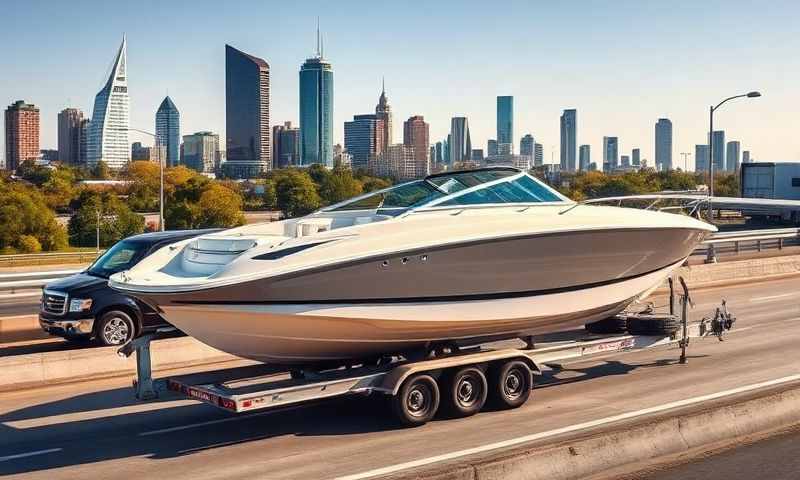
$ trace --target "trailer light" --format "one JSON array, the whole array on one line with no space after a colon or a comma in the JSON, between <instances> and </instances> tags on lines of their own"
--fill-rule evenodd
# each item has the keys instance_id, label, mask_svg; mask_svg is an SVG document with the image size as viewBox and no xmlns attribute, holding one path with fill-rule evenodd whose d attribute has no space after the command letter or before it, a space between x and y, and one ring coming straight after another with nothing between
<instances>
[{"instance_id":1,"label":"trailer light","mask_svg":"<svg viewBox=\"0 0 800 480\"><path fill-rule=\"evenodd\" d=\"M71 299L69 305L69 312L81 312L86 311L90 309L92 305L92 299Z\"/></svg>"},{"instance_id":2,"label":"trailer light","mask_svg":"<svg viewBox=\"0 0 800 480\"><path fill-rule=\"evenodd\" d=\"M247 400L243 402L242 405L243 408L248 408L252 406L252 402L251 400Z\"/></svg>"}]
</instances>

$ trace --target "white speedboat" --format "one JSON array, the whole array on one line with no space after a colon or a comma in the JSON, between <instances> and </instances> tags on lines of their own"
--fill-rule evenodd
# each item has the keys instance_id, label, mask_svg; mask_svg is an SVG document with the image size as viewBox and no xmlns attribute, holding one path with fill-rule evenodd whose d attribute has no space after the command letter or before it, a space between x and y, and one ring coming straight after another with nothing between
<instances>
[{"instance_id":1,"label":"white speedboat","mask_svg":"<svg viewBox=\"0 0 800 480\"><path fill-rule=\"evenodd\" d=\"M613 315L661 284L716 227L687 216L626 208L578 205L524 172L509 167L439 174L358 197L296 219L240 227L173 244L149 256L134 267L111 277L110 286L139 298L158 309L173 325L208 345L242 357L281 364L304 364L355 360L419 351L442 345L463 344L563 330Z\"/></svg>"}]
</instances>

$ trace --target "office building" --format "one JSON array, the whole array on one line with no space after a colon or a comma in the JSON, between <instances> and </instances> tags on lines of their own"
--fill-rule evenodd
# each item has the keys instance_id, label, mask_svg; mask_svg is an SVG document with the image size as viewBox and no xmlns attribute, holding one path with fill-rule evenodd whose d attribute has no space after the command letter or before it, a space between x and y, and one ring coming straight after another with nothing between
<instances>
[{"instance_id":1,"label":"office building","mask_svg":"<svg viewBox=\"0 0 800 480\"><path fill-rule=\"evenodd\" d=\"M527 134L521 138L520 143L520 149L519 151L520 155L525 155L530 156L532 159L534 155L535 138L531 134Z\"/></svg>"},{"instance_id":2,"label":"office building","mask_svg":"<svg viewBox=\"0 0 800 480\"><path fill-rule=\"evenodd\" d=\"M404 124L403 133L403 144L414 148L413 152L415 165L414 170L414 178L419 178L430 174L431 170L429 154L430 150L429 131L429 124L424 121L424 117L419 115L410 117Z\"/></svg>"},{"instance_id":3,"label":"office building","mask_svg":"<svg viewBox=\"0 0 800 480\"><path fill-rule=\"evenodd\" d=\"M631 164L633 167L637 167L637 168L641 166L641 156L640 149L635 147L632 151L631 160Z\"/></svg>"},{"instance_id":4,"label":"office building","mask_svg":"<svg viewBox=\"0 0 800 480\"><path fill-rule=\"evenodd\" d=\"M306 60L301 67L299 75L300 145L300 165L322 164L329 167L333 166L333 108L334 82L332 64L323 57L323 52L320 42L319 30L317 32L317 51L315 56Z\"/></svg>"},{"instance_id":5,"label":"office building","mask_svg":"<svg viewBox=\"0 0 800 480\"><path fill-rule=\"evenodd\" d=\"M83 114L81 110L76 108L67 108L58 113L58 160L64 164L73 165L80 165L80 142L81 124L83 120Z\"/></svg>"},{"instance_id":6,"label":"office building","mask_svg":"<svg viewBox=\"0 0 800 480\"><path fill-rule=\"evenodd\" d=\"M742 152L742 163L751 163L750 152L749 150L746 150Z\"/></svg>"},{"instance_id":7,"label":"office building","mask_svg":"<svg viewBox=\"0 0 800 480\"><path fill-rule=\"evenodd\" d=\"M333 154L334 168L352 169L352 157L345 149L341 144L336 144L333 148Z\"/></svg>"},{"instance_id":8,"label":"office building","mask_svg":"<svg viewBox=\"0 0 800 480\"><path fill-rule=\"evenodd\" d=\"M619 162L618 157L619 153L618 137L603 136L603 172L611 172L615 170L619 167Z\"/></svg>"},{"instance_id":9,"label":"office building","mask_svg":"<svg viewBox=\"0 0 800 480\"><path fill-rule=\"evenodd\" d=\"M131 161L149 161L151 157L151 151L150 147L143 146L141 142L133 142L131 146Z\"/></svg>"},{"instance_id":10,"label":"office building","mask_svg":"<svg viewBox=\"0 0 800 480\"><path fill-rule=\"evenodd\" d=\"M739 141L729 141L726 145L726 166L727 170L732 171L738 171L740 167L740 163L741 161L740 157L741 145Z\"/></svg>"},{"instance_id":11,"label":"office building","mask_svg":"<svg viewBox=\"0 0 800 480\"><path fill-rule=\"evenodd\" d=\"M591 163L591 154L590 145L584 145L579 146L579 171L588 171Z\"/></svg>"},{"instance_id":12,"label":"office building","mask_svg":"<svg viewBox=\"0 0 800 480\"><path fill-rule=\"evenodd\" d=\"M272 133L272 138L273 168L284 168L300 165L300 132L299 128L293 127L291 120L281 125L274 125ZM334 150L334 157L336 153Z\"/></svg>"},{"instance_id":13,"label":"office building","mask_svg":"<svg viewBox=\"0 0 800 480\"><path fill-rule=\"evenodd\" d=\"M369 169L371 164L375 162L378 156L385 149L382 143L384 136L384 124L382 119L377 118L375 114L368 114L364 115L355 115L352 121L345 122L344 127L344 135L345 149L352 156L352 169Z\"/></svg>"},{"instance_id":14,"label":"office building","mask_svg":"<svg viewBox=\"0 0 800 480\"><path fill-rule=\"evenodd\" d=\"M435 152L434 163L438 165L443 163L444 156L443 151L444 146L442 141L440 141L435 143Z\"/></svg>"},{"instance_id":15,"label":"office building","mask_svg":"<svg viewBox=\"0 0 800 480\"><path fill-rule=\"evenodd\" d=\"M560 118L560 160L561 170L571 171L575 171L577 166L576 162L577 146L576 142L577 114L575 109L564 110Z\"/></svg>"},{"instance_id":16,"label":"office building","mask_svg":"<svg viewBox=\"0 0 800 480\"><path fill-rule=\"evenodd\" d=\"M371 161L369 169L374 175L384 177L390 177L399 180L405 180L423 177L428 173L421 174L417 169L417 165L415 148L411 145L399 144L393 144L385 147L383 152L380 152L376 158Z\"/></svg>"},{"instance_id":17,"label":"office building","mask_svg":"<svg viewBox=\"0 0 800 480\"><path fill-rule=\"evenodd\" d=\"M706 172L708 169L708 160L709 154L708 145L695 144L695 149L694 155L695 161L695 172Z\"/></svg>"},{"instance_id":18,"label":"office building","mask_svg":"<svg viewBox=\"0 0 800 480\"><path fill-rule=\"evenodd\" d=\"M110 74L104 86L96 95L93 108L92 118L87 135L87 167L92 168L102 161L112 169L121 169L129 162L130 156L129 130L130 126L127 74L126 38L124 36L111 69Z\"/></svg>"},{"instance_id":19,"label":"office building","mask_svg":"<svg viewBox=\"0 0 800 480\"><path fill-rule=\"evenodd\" d=\"M57 149L41 149L39 153L40 153L39 158L40 156L40 162L44 164L48 164L52 162L57 162L59 154Z\"/></svg>"},{"instance_id":20,"label":"office building","mask_svg":"<svg viewBox=\"0 0 800 480\"><path fill-rule=\"evenodd\" d=\"M472 149L468 122L466 117L453 117L451 120L451 131L448 143L450 155L450 159L449 163L452 164L468 161L470 157Z\"/></svg>"},{"instance_id":21,"label":"office building","mask_svg":"<svg viewBox=\"0 0 800 480\"><path fill-rule=\"evenodd\" d=\"M270 66L262 59L245 53L226 44L226 143L227 159L223 166L225 175L232 178L241 179L254 178L271 169L272 161L270 119Z\"/></svg>"},{"instance_id":22,"label":"office building","mask_svg":"<svg viewBox=\"0 0 800 480\"><path fill-rule=\"evenodd\" d=\"M538 143L535 143L534 148L534 156L533 158L534 166L542 166L543 164L543 148L542 144Z\"/></svg>"},{"instance_id":23,"label":"office building","mask_svg":"<svg viewBox=\"0 0 800 480\"><path fill-rule=\"evenodd\" d=\"M155 119L155 143L157 147L163 147L165 152L165 167L173 167L180 164L180 115L176 106L168 95L160 105L157 111Z\"/></svg>"},{"instance_id":24,"label":"office building","mask_svg":"<svg viewBox=\"0 0 800 480\"><path fill-rule=\"evenodd\" d=\"M487 156L494 156L498 155L498 147L497 140L493 139L489 139L487 142Z\"/></svg>"},{"instance_id":25,"label":"office building","mask_svg":"<svg viewBox=\"0 0 800 480\"><path fill-rule=\"evenodd\" d=\"M631 164L630 160L630 156L626 155L622 155L620 158L621 168L626 169L630 168Z\"/></svg>"},{"instance_id":26,"label":"office building","mask_svg":"<svg viewBox=\"0 0 800 480\"><path fill-rule=\"evenodd\" d=\"M482 162L485 158L483 149L472 149L471 157L471 161L479 163Z\"/></svg>"},{"instance_id":27,"label":"office building","mask_svg":"<svg viewBox=\"0 0 800 480\"><path fill-rule=\"evenodd\" d=\"M83 119L81 122L79 136L80 134L79 147L79 161L80 165L87 165L88 157L88 133L91 125L90 119Z\"/></svg>"},{"instance_id":28,"label":"office building","mask_svg":"<svg viewBox=\"0 0 800 480\"><path fill-rule=\"evenodd\" d=\"M659 118L655 125L655 160L657 170L666 171L673 169L672 154L672 122L666 118Z\"/></svg>"},{"instance_id":29,"label":"office building","mask_svg":"<svg viewBox=\"0 0 800 480\"><path fill-rule=\"evenodd\" d=\"M388 102L388 98L385 91L385 83L382 82L382 91L375 109L375 114L378 119L382 120L384 126L382 144L384 148L394 143L392 134L393 128L391 107Z\"/></svg>"},{"instance_id":30,"label":"office building","mask_svg":"<svg viewBox=\"0 0 800 480\"><path fill-rule=\"evenodd\" d=\"M219 135L207 131L203 131L188 135L183 136L183 157L185 166L201 173L213 173L218 162L219 142Z\"/></svg>"},{"instance_id":31,"label":"office building","mask_svg":"<svg viewBox=\"0 0 800 480\"><path fill-rule=\"evenodd\" d=\"M712 147L712 156L713 166L715 171L726 171L725 158L725 132L721 130L719 131L714 131L710 140L710 144Z\"/></svg>"},{"instance_id":32,"label":"office building","mask_svg":"<svg viewBox=\"0 0 800 480\"><path fill-rule=\"evenodd\" d=\"M513 154L513 96L498 96L496 100L496 139L498 147L498 152L502 154Z\"/></svg>"},{"instance_id":33,"label":"office building","mask_svg":"<svg viewBox=\"0 0 800 480\"><path fill-rule=\"evenodd\" d=\"M40 155L39 141L40 123L40 111L34 104L27 104L22 99L11 104L5 111L5 170L14 171L26 160L37 160Z\"/></svg>"}]
</instances>

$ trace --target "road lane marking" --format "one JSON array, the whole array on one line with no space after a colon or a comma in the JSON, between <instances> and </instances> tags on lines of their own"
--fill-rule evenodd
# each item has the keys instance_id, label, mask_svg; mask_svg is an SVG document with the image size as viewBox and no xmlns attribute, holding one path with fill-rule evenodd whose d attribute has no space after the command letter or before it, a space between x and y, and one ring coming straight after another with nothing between
<instances>
[{"instance_id":1,"label":"road lane marking","mask_svg":"<svg viewBox=\"0 0 800 480\"><path fill-rule=\"evenodd\" d=\"M355 474L337 477L333 480L361 480L390 474L409 469L447 461L471 455L509 447L554 436L588 429L630 419L662 412L676 408L694 405L734 395L779 385L800 380L800 373L768 381L757 383L723 391L664 404L656 406L568 426L560 428L462 450L393 465Z\"/></svg>"},{"instance_id":2,"label":"road lane marking","mask_svg":"<svg viewBox=\"0 0 800 480\"><path fill-rule=\"evenodd\" d=\"M797 295L795 292L790 292L792 293L787 293L783 294L775 295L760 297L754 297L749 299L750 302L756 302L767 301L776 299L789 297Z\"/></svg>"},{"instance_id":3,"label":"road lane marking","mask_svg":"<svg viewBox=\"0 0 800 480\"><path fill-rule=\"evenodd\" d=\"M50 449L42 450L23 453L12 455L4 456L0 457L0 462L3 462L21 458L23 458L45 454L57 452L64 450L61 448L52 448Z\"/></svg>"},{"instance_id":4,"label":"road lane marking","mask_svg":"<svg viewBox=\"0 0 800 480\"><path fill-rule=\"evenodd\" d=\"M190 424L143 432L139 432L138 436L148 436L184 430L194 428L212 425L234 421L245 420L258 417L295 410L305 406L303 405L297 405L289 407L261 412L253 414L230 417Z\"/></svg>"}]
</instances>

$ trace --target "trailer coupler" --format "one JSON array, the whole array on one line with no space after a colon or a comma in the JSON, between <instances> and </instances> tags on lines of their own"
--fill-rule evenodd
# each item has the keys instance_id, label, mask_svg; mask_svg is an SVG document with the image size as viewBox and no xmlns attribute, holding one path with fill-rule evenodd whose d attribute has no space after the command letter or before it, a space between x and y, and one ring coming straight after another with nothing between
<instances>
[{"instance_id":1,"label":"trailer coupler","mask_svg":"<svg viewBox=\"0 0 800 480\"><path fill-rule=\"evenodd\" d=\"M736 317L733 313L728 311L726 301L722 300L721 306L716 308L713 318L703 318L700 323L700 332L701 336L713 335L717 337L719 341L724 341L723 337L726 332L732 329L736 321Z\"/></svg>"}]
</instances>

